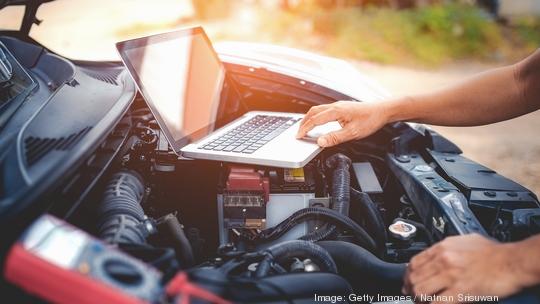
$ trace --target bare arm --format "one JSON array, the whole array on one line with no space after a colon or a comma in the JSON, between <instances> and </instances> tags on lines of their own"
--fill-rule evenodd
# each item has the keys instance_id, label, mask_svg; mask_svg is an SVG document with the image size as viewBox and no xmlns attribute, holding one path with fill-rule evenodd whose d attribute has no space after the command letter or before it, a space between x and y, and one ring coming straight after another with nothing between
<instances>
[{"instance_id":1,"label":"bare arm","mask_svg":"<svg viewBox=\"0 0 540 304\"><path fill-rule=\"evenodd\" d=\"M451 297L458 300L459 294L494 296L503 298L516 293L525 288L540 285L540 265L537 261L540 254L540 236L536 235L522 241L513 243L499 243L476 234L447 238L414 257L409 264L405 277L403 289L404 293L418 296L423 295L435 295Z\"/></svg>"},{"instance_id":2,"label":"bare arm","mask_svg":"<svg viewBox=\"0 0 540 304\"><path fill-rule=\"evenodd\" d=\"M502 244L478 235L468 235L447 238L411 259L405 278L403 292L414 295L434 295L452 297L459 300L459 294L498 296L502 298L516 293L525 288L540 285L540 265L537 260L540 255L540 234L519 242ZM452 126L465 126L487 124L512 118L540 109L540 50L537 50L533 55L514 65L486 72L452 87L434 93L390 101L387 110L389 121L410 120L432 124Z\"/></svg>"},{"instance_id":3,"label":"bare arm","mask_svg":"<svg viewBox=\"0 0 540 304\"><path fill-rule=\"evenodd\" d=\"M398 121L413 121L436 125L453 126L471 126L488 124L513 118L540 109L540 50L537 50L534 54L522 61L513 65L492 70L482 73L453 86L432 93L398 99L390 102L387 109L389 122Z\"/></svg>"},{"instance_id":4,"label":"bare arm","mask_svg":"<svg viewBox=\"0 0 540 304\"><path fill-rule=\"evenodd\" d=\"M435 125L454 126L470 126L487 124L510 119L540 109L540 49L521 62L513 65L492 70L482 73L455 85L435 92L395 99L380 103L361 102L361 103L342 101L332 104L313 107L305 116L297 136L302 137L315 126L334 120L339 121L344 128L340 131L334 132L320 138L318 142L323 147L335 145L349 140L361 138L370 135L386 124L398 121L413 121Z\"/></svg>"},{"instance_id":5,"label":"bare arm","mask_svg":"<svg viewBox=\"0 0 540 304\"><path fill-rule=\"evenodd\" d=\"M521 260L523 262L518 262L521 266L516 266L520 272L522 272L520 281L523 287L528 287L540 284L540 263L533 257L538 257L540 254L540 235L536 235L522 241L511 244L513 245L512 256Z\"/></svg>"}]
</instances>

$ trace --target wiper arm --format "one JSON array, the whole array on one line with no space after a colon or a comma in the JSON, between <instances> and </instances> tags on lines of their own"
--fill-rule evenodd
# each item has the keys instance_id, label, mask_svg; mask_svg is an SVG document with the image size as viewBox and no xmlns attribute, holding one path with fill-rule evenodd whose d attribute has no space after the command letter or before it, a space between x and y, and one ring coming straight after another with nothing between
<instances>
[{"instance_id":1,"label":"wiper arm","mask_svg":"<svg viewBox=\"0 0 540 304\"><path fill-rule=\"evenodd\" d=\"M37 84L24 69L9 52L0 41L0 132L14 114L24 102L29 95L37 85Z\"/></svg>"},{"instance_id":2,"label":"wiper arm","mask_svg":"<svg viewBox=\"0 0 540 304\"><path fill-rule=\"evenodd\" d=\"M6 55L4 51L0 48L0 85L3 85L11 80L13 76L13 68Z\"/></svg>"}]
</instances>

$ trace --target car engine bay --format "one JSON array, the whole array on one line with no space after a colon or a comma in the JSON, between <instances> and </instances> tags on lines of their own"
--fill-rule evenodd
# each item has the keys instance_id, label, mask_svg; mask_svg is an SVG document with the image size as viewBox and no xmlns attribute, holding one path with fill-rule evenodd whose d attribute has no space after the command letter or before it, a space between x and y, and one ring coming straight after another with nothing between
<instances>
[{"instance_id":1,"label":"car engine bay","mask_svg":"<svg viewBox=\"0 0 540 304\"><path fill-rule=\"evenodd\" d=\"M1 214L15 217L15 209L25 210L26 216L6 223L22 228L45 211L154 268L160 273L160 285L168 282L180 271L185 272L191 281L229 301L254 303L311 302L314 295L373 294L400 296L403 275L410 258L448 236L479 232L503 242L520 240L540 231L540 205L535 195L524 187L463 156L460 149L451 142L425 126L403 123L395 123L366 138L326 149L303 168L295 169L245 165L182 158L173 153L146 104L119 63L72 62L29 43L3 36L1 40L39 87L30 97L48 102L27 101L20 115L24 125L15 118L10 121L13 136L3 137L14 142L1 145L0 175L2 207L17 202L17 206ZM306 112L311 106L353 98L325 87L266 69L225 62L230 79L237 84L241 99L233 99L227 84L222 94L223 113L219 113L224 123L252 110ZM140 283L136 275L121 267L112 267L113 277L128 290ZM26 200L39 203L25 204L18 202L19 191L29 193L32 186L41 198ZM115 112L118 119L105 122L102 118ZM42 189L36 185L48 177L50 184ZM10 165L22 163L17 174ZM71 163L68 153L78 160ZM51 144L54 137L63 139ZM24 160L13 160L14 154ZM60 175L50 173L53 167Z\"/></svg>"}]
</instances>

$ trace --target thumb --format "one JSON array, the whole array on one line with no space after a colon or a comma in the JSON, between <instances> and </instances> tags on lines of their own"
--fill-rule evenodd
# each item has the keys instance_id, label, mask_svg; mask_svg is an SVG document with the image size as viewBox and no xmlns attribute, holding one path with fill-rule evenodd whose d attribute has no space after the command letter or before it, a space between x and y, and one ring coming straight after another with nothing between
<instances>
[{"instance_id":1,"label":"thumb","mask_svg":"<svg viewBox=\"0 0 540 304\"><path fill-rule=\"evenodd\" d=\"M337 131L331 132L318 138L317 142L319 146L324 147L329 147L337 145L346 141L350 139L349 132L348 130L344 128Z\"/></svg>"}]
</instances>

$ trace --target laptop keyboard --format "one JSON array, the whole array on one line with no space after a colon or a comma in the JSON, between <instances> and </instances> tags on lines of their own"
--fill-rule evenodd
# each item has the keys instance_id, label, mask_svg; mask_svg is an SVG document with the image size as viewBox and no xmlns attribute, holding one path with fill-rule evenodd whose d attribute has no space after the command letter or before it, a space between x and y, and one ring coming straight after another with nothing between
<instances>
[{"instance_id":1,"label":"laptop keyboard","mask_svg":"<svg viewBox=\"0 0 540 304\"><path fill-rule=\"evenodd\" d=\"M199 147L200 149L216 151L235 152L249 154L254 152L279 135L295 123L301 119L299 118L280 116L257 115L219 137L207 143L203 146Z\"/></svg>"}]
</instances>

